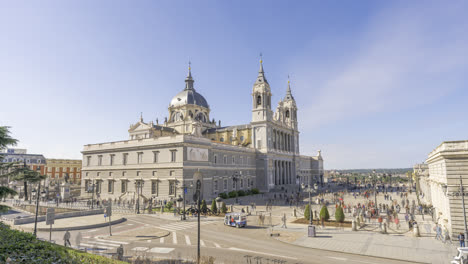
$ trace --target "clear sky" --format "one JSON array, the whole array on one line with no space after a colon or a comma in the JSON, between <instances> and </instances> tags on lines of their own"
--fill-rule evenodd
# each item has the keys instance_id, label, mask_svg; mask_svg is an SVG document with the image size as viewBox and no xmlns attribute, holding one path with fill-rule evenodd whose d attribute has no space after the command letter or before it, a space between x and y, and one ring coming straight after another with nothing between
<instances>
[{"instance_id":1,"label":"clear sky","mask_svg":"<svg viewBox=\"0 0 468 264\"><path fill-rule=\"evenodd\" d=\"M408 167L425 160L428 154L443 141L468 139L468 30L467 1L143 1L0 1L0 125L11 126L14 137L20 140L18 147L27 148L29 153L42 153L48 158L81 158L80 152L85 144L122 140L127 139L129 125L138 121L141 111L146 121L165 118L170 99L184 88L184 79L187 73L187 62L191 60L195 87L207 100L211 108L211 117L227 125L249 123L251 118L251 90L258 71L259 52L263 53L264 66L273 94L272 103L274 107L285 94L289 74L293 94L297 101L302 154L314 154L320 149L325 160L325 168L377 168Z\"/></svg>"}]
</instances>

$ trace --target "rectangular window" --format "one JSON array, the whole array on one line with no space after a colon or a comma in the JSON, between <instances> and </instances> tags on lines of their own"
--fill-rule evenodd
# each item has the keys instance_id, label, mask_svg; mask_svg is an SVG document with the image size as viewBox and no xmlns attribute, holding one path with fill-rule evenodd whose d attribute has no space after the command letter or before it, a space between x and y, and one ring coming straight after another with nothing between
<instances>
[{"instance_id":1,"label":"rectangular window","mask_svg":"<svg viewBox=\"0 0 468 264\"><path fill-rule=\"evenodd\" d=\"M140 177L141 175L141 171L137 171L137 177Z\"/></svg>"},{"instance_id":2,"label":"rectangular window","mask_svg":"<svg viewBox=\"0 0 468 264\"><path fill-rule=\"evenodd\" d=\"M175 181L169 181L169 195L175 195L176 193L175 185Z\"/></svg>"},{"instance_id":3,"label":"rectangular window","mask_svg":"<svg viewBox=\"0 0 468 264\"><path fill-rule=\"evenodd\" d=\"M218 191L218 182L216 179L213 184L214 184L214 190L217 191Z\"/></svg>"},{"instance_id":4,"label":"rectangular window","mask_svg":"<svg viewBox=\"0 0 468 264\"><path fill-rule=\"evenodd\" d=\"M123 173L122 171L122 176L125 177L126 175L126 171L124 171Z\"/></svg>"},{"instance_id":5,"label":"rectangular window","mask_svg":"<svg viewBox=\"0 0 468 264\"><path fill-rule=\"evenodd\" d=\"M87 178L89 175L89 173L87 171L85 175Z\"/></svg>"},{"instance_id":6,"label":"rectangular window","mask_svg":"<svg viewBox=\"0 0 468 264\"><path fill-rule=\"evenodd\" d=\"M127 192L127 183L129 183L125 180L124 179L121 183L121 192L123 193Z\"/></svg>"},{"instance_id":7,"label":"rectangular window","mask_svg":"<svg viewBox=\"0 0 468 264\"><path fill-rule=\"evenodd\" d=\"M240 158L240 162L238 163L243 164L244 159L243 159L242 155Z\"/></svg>"},{"instance_id":8,"label":"rectangular window","mask_svg":"<svg viewBox=\"0 0 468 264\"><path fill-rule=\"evenodd\" d=\"M228 183L227 179L224 179L223 186L223 188L226 192L228 184Z\"/></svg>"},{"instance_id":9,"label":"rectangular window","mask_svg":"<svg viewBox=\"0 0 468 264\"><path fill-rule=\"evenodd\" d=\"M97 177L100 177L100 172L97 172Z\"/></svg>"},{"instance_id":10,"label":"rectangular window","mask_svg":"<svg viewBox=\"0 0 468 264\"><path fill-rule=\"evenodd\" d=\"M153 163L158 163L159 159L159 151L153 151Z\"/></svg>"},{"instance_id":11,"label":"rectangular window","mask_svg":"<svg viewBox=\"0 0 468 264\"><path fill-rule=\"evenodd\" d=\"M112 177L113 176L113 172L109 172L109 177Z\"/></svg>"},{"instance_id":12,"label":"rectangular window","mask_svg":"<svg viewBox=\"0 0 468 264\"><path fill-rule=\"evenodd\" d=\"M109 193L113 193L114 185L114 181L112 180L108 180L108 191Z\"/></svg>"},{"instance_id":13,"label":"rectangular window","mask_svg":"<svg viewBox=\"0 0 468 264\"><path fill-rule=\"evenodd\" d=\"M124 153L123 156L123 162L122 160L123 165L127 165L128 157L128 153Z\"/></svg>"},{"instance_id":14,"label":"rectangular window","mask_svg":"<svg viewBox=\"0 0 468 264\"><path fill-rule=\"evenodd\" d=\"M101 193L102 181L97 181L96 184L96 193Z\"/></svg>"},{"instance_id":15,"label":"rectangular window","mask_svg":"<svg viewBox=\"0 0 468 264\"><path fill-rule=\"evenodd\" d=\"M232 164L235 164L235 157L233 155L232 160Z\"/></svg>"},{"instance_id":16,"label":"rectangular window","mask_svg":"<svg viewBox=\"0 0 468 264\"><path fill-rule=\"evenodd\" d=\"M243 179L240 179L240 188L243 188Z\"/></svg>"},{"instance_id":17,"label":"rectangular window","mask_svg":"<svg viewBox=\"0 0 468 264\"><path fill-rule=\"evenodd\" d=\"M169 173L170 177L174 177L175 175L175 171L170 171L170 175Z\"/></svg>"},{"instance_id":18,"label":"rectangular window","mask_svg":"<svg viewBox=\"0 0 468 264\"><path fill-rule=\"evenodd\" d=\"M232 187L234 191L236 187L236 181L233 180L232 183Z\"/></svg>"},{"instance_id":19,"label":"rectangular window","mask_svg":"<svg viewBox=\"0 0 468 264\"><path fill-rule=\"evenodd\" d=\"M91 156L87 156L87 161L86 166L90 166L91 162Z\"/></svg>"},{"instance_id":20,"label":"rectangular window","mask_svg":"<svg viewBox=\"0 0 468 264\"><path fill-rule=\"evenodd\" d=\"M98 166L102 166L102 155L98 155Z\"/></svg>"},{"instance_id":21,"label":"rectangular window","mask_svg":"<svg viewBox=\"0 0 468 264\"><path fill-rule=\"evenodd\" d=\"M137 155L138 153L137 160L138 165L139 164L143 163L143 152L138 152Z\"/></svg>"},{"instance_id":22,"label":"rectangular window","mask_svg":"<svg viewBox=\"0 0 468 264\"><path fill-rule=\"evenodd\" d=\"M152 174L153 177L157 177L157 171L153 171Z\"/></svg>"},{"instance_id":23,"label":"rectangular window","mask_svg":"<svg viewBox=\"0 0 468 264\"><path fill-rule=\"evenodd\" d=\"M171 162L176 162L176 156L177 150L171 150Z\"/></svg>"},{"instance_id":24,"label":"rectangular window","mask_svg":"<svg viewBox=\"0 0 468 264\"><path fill-rule=\"evenodd\" d=\"M214 155L214 162L216 165L217 161L217 155Z\"/></svg>"},{"instance_id":25,"label":"rectangular window","mask_svg":"<svg viewBox=\"0 0 468 264\"><path fill-rule=\"evenodd\" d=\"M91 180L85 180L85 190L88 192L92 191L90 189L91 187L90 182L91 184Z\"/></svg>"},{"instance_id":26,"label":"rectangular window","mask_svg":"<svg viewBox=\"0 0 468 264\"><path fill-rule=\"evenodd\" d=\"M158 196L158 182L156 181L152 181L151 184L151 194L157 196Z\"/></svg>"},{"instance_id":27,"label":"rectangular window","mask_svg":"<svg viewBox=\"0 0 468 264\"><path fill-rule=\"evenodd\" d=\"M250 186L250 178L248 178L247 181L247 188L251 187Z\"/></svg>"},{"instance_id":28,"label":"rectangular window","mask_svg":"<svg viewBox=\"0 0 468 264\"><path fill-rule=\"evenodd\" d=\"M226 154L223 158L223 163L226 164L227 164L227 158Z\"/></svg>"},{"instance_id":29,"label":"rectangular window","mask_svg":"<svg viewBox=\"0 0 468 264\"><path fill-rule=\"evenodd\" d=\"M110 157L110 164L111 166L115 164L114 163L115 154L111 154Z\"/></svg>"}]
</instances>

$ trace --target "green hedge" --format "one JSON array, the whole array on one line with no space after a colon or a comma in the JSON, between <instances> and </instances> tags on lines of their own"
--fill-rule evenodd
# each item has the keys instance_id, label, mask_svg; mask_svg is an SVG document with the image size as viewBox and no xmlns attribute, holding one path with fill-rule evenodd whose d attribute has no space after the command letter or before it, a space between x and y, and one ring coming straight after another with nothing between
<instances>
[{"instance_id":1,"label":"green hedge","mask_svg":"<svg viewBox=\"0 0 468 264\"><path fill-rule=\"evenodd\" d=\"M32 234L10 229L7 225L0 223L0 263L5 263L7 258L11 259L13 263L22 263L33 264L37 263L46 264L58 263L63 264L77 264L84 263L101 264L126 263L120 261L109 259L105 257L95 255L86 253L69 248L36 239Z\"/></svg>"}]
</instances>

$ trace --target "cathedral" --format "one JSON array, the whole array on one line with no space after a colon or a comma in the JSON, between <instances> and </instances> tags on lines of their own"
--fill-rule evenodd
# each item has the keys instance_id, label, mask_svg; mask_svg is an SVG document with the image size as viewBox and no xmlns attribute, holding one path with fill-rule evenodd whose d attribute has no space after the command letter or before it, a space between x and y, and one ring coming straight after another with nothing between
<instances>
[{"instance_id":1,"label":"cathedral","mask_svg":"<svg viewBox=\"0 0 468 264\"><path fill-rule=\"evenodd\" d=\"M285 191L296 192L301 184L323 183L323 160L319 150L317 156L300 156L298 122L298 109L288 81L285 97L278 104L274 112L271 106L271 89L265 74L261 60L259 71L252 89L252 121L247 124L224 126L210 118L210 108L206 99L196 91L190 67L185 82L185 88L171 99L168 109L168 116L161 124L158 120L146 122L142 118L128 129L129 139L121 141L85 145L83 150L82 185L85 190L91 190L92 185L99 199L130 200L140 197L145 200L171 200L180 196L184 191L189 196L194 193L193 176L197 170L203 174L202 189L202 198L210 200L222 193L256 188L263 192ZM83 197L91 196L90 192L82 192Z\"/></svg>"}]
</instances>

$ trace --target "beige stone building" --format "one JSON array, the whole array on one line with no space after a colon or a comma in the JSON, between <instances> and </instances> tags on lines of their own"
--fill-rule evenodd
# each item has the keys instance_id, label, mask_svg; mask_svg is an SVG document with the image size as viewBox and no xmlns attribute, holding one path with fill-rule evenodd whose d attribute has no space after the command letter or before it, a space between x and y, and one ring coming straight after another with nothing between
<instances>
[{"instance_id":1,"label":"beige stone building","mask_svg":"<svg viewBox=\"0 0 468 264\"><path fill-rule=\"evenodd\" d=\"M428 167L429 172L426 181L422 175L422 186L427 185L426 189L424 193L435 209L434 216L434 220L448 228L453 236L464 231L464 227L463 210L460 189L460 177L462 178L466 201L468 206L468 175L468 140L462 141L448 141L442 143L428 155L426 162Z\"/></svg>"},{"instance_id":2,"label":"beige stone building","mask_svg":"<svg viewBox=\"0 0 468 264\"><path fill-rule=\"evenodd\" d=\"M260 69L252 90L252 120L249 124L225 126L211 118L211 110L205 98L194 89L194 82L190 69L185 82L185 88L169 102L168 115L161 124L158 120L146 122L142 119L129 127L129 140L85 145L83 151L82 185L87 190L94 183L100 199L116 199L129 200L138 197L137 188L141 183L143 199L165 200L178 197L182 192L182 185L188 187L192 184L193 174L199 169L203 175L203 198L210 199L216 197L219 193L257 188L263 191L297 191L301 181L311 183L323 181L323 160L321 154L314 157L300 155L297 107L288 81L285 97L279 102L275 112L271 110L271 90L261 64ZM192 188L187 188L188 198L193 192ZM91 196L85 193L81 196Z\"/></svg>"}]
</instances>

